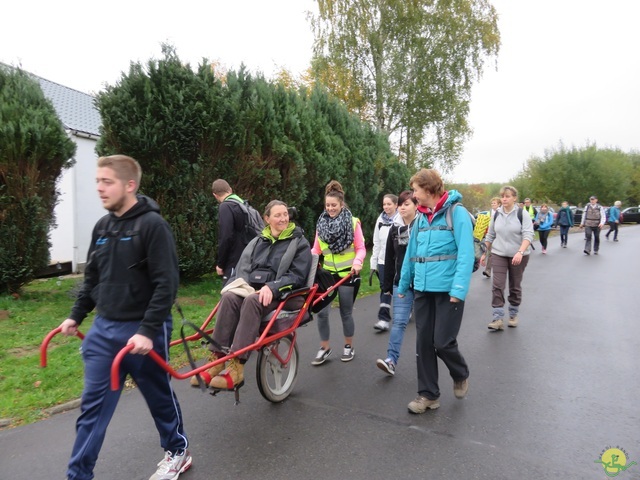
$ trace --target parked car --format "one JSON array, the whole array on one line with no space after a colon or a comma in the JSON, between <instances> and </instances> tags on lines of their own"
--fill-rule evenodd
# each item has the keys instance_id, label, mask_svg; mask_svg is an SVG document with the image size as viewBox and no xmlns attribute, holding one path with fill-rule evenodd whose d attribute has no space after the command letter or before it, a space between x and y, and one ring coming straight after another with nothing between
<instances>
[{"instance_id":1,"label":"parked car","mask_svg":"<svg viewBox=\"0 0 640 480\"><path fill-rule=\"evenodd\" d=\"M574 226L579 226L581 222L583 213L583 209L573 206L570 207L570 208L572 212L574 221Z\"/></svg>"},{"instance_id":2,"label":"parked car","mask_svg":"<svg viewBox=\"0 0 640 480\"><path fill-rule=\"evenodd\" d=\"M640 207L628 207L622 211L622 223L640 223Z\"/></svg>"}]
</instances>

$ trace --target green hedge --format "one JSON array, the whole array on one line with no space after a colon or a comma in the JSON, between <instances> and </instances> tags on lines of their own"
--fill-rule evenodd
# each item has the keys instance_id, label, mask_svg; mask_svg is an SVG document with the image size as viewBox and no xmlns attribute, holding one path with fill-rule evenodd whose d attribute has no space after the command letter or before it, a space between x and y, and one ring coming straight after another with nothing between
<instances>
[{"instance_id":1,"label":"green hedge","mask_svg":"<svg viewBox=\"0 0 640 480\"><path fill-rule=\"evenodd\" d=\"M225 178L236 192L260 210L272 199L280 199L299 209L299 221L310 240L314 234L316 220L323 209L324 187L331 179L338 179L344 186L349 207L362 220L366 238L370 240L375 220L381 209L381 197L388 192L398 193L407 187L409 172L392 154L386 137L348 112L345 107L320 88L294 90L249 73L243 68L220 79L205 60L195 71L181 61L171 47L164 47L164 59L150 61L145 65L132 64L128 73L98 96L96 104L103 118L102 135L97 148L101 155L120 153L134 156L143 168L142 191L156 200L176 234L182 276L188 279L214 271L217 234L217 204L211 194L211 182L217 178Z\"/></svg>"},{"instance_id":2,"label":"green hedge","mask_svg":"<svg viewBox=\"0 0 640 480\"><path fill-rule=\"evenodd\" d=\"M54 224L53 210L57 201L56 182L63 169L70 167L76 146L68 137L52 105L44 96L37 82L18 69L0 69L0 288L4 292L17 292L23 284L31 280L35 272L45 267L49 260L49 230Z\"/></svg>"}]
</instances>

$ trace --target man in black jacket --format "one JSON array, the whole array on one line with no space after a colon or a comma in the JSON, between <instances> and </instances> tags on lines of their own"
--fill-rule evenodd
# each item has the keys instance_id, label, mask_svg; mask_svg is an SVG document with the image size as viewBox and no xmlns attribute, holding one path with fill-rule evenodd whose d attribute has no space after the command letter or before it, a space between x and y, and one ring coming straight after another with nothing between
<instances>
[{"instance_id":1,"label":"man in black jacket","mask_svg":"<svg viewBox=\"0 0 640 480\"><path fill-rule=\"evenodd\" d=\"M218 214L218 249L216 261L216 270L217 274L222 276L225 284L229 278L234 277L234 270L246 245L244 242L239 240L243 238L247 218L240 205L245 202L237 195L233 194L232 190L228 182L222 179L216 179L212 185L212 191L213 195L220 204Z\"/></svg>"},{"instance_id":2,"label":"man in black jacket","mask_svg":"<svg viewBox=\"0 0 640 480\"><path fill-rule=\"evenodd\" d=\"M121 155L98 158L97 190L103 205L110 212L94 226L83 285L70 315L60 326L64 335L75 335L80 324L92 309L97 309L94 321L82 344L85 373L80 416L76 424L77 434L67 472L68 480L88 480L94 478L93 471L111 418L117 405L126 374L131 375L147 403L158 430L165 455L150 480L173 480L190 467L192 462L183 425L181 409L166 372L147 355L152 349L168 362L172 327L171 309L178 289L179 273L175 241L168 223L160 216L158 205L150 198L137 194L141 176L140 165L133 158ZM110 387L110 369L116 354L128 344L134 347L121 363L120 390L113 392Z\"/></svg>"}]
</instances>

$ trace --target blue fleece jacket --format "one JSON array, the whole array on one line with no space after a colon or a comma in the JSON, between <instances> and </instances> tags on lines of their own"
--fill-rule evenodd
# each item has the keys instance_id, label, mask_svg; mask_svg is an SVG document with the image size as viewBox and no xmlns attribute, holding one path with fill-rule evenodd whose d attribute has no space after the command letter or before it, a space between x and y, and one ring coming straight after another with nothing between
<instances>
[{"instance_id":1,"label":"blue fleece jacket","mask_svg":"<svg viewBox=\"0 0 640 480\"><path fill-rule=\"evenodd\" d=\"M552 212L548 211L546 215L539 211L536 215L535 220L538 224L538 230L546 231L551 229L554 221L554 217Z\"/></svg>"},{"instance_id":2,"label":"blue fleece jacket","mask_svg":"<svg viewBox=\"0 0 640 480\"><path fill-rule=\"evenodd\" d=\"M620 220L620 210L618 207L614 206L609 209L608 216L608 221L611 222L615 222Z\"/></svg>"},{"instance_id":3,"label":"blue fleece jacket","mask_svg":"<svg viewBox=\"0 0 640 480\"><path fill-rule=\"evenodd\" d=\"M469 214L461 205L454 209L452 217L453 229L448 231L445 215L447 210L453 203L460 202L462 197L458 191L451 190L442 208L435 213L430 222L425 214L419 214L414 222L402 267L401 276L397 292L404 295L411 286L418 292L448 292L450 296L464 300L468 291L474 262L473 226ZM436 257L448 257L437 261Z\"/></svg>"}]
</instances>

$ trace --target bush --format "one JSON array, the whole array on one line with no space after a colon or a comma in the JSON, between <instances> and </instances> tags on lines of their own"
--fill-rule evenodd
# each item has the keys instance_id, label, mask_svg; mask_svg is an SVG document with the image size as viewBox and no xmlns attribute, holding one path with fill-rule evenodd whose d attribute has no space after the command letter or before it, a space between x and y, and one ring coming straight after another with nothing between
<instances>
[{"instance_id":1,"label":"bush","mask_svg":"<svg viewBox=\"0 0 640 480\"><path fill-rule=\"evenodd\" d=\"M315 232L315 223L324 206L324 187L332 179L338 179L345 188L348 203L355 215L361 218L368 240L380 209L381 193L398 192L406 187L409 172L394 159L385 137L347 111L346 107L319 88L295 90L247 73L244 67L220 80L206 60L195 71L181 62L172 47L164 46L164 59L149 61L145 67L135 63L115 86L110 86L97 97L97 106L103 118L102 134L97 149L101 155L120 153L136 157L144 170L140 189L159 203L163 214L175 232L182 277L193 278L214 271L217 240L217 205L211 193L211 181L223 177L240 196L248 200L259 211L271 200L277 198L299 209L299 222L311 240Z\"/></svg>"},{"instance_id":2,"label":"bush","mask_svg":"<svg viewBox=\"0 0 640 480\"><path fill-rule=\"evenodd\" d=\"M49 259L49 228L54 225L54 209L57 199L56 182L63 169L72 165L71 157L75 154L75 145L67 136L50 102L46 100L38 84L21 71L12 69L8 70L0 68L0 239L0 288L4 292L16 292L24 284L33 278L34 272L47 266Z\"/></svg>"}]
</instances>

